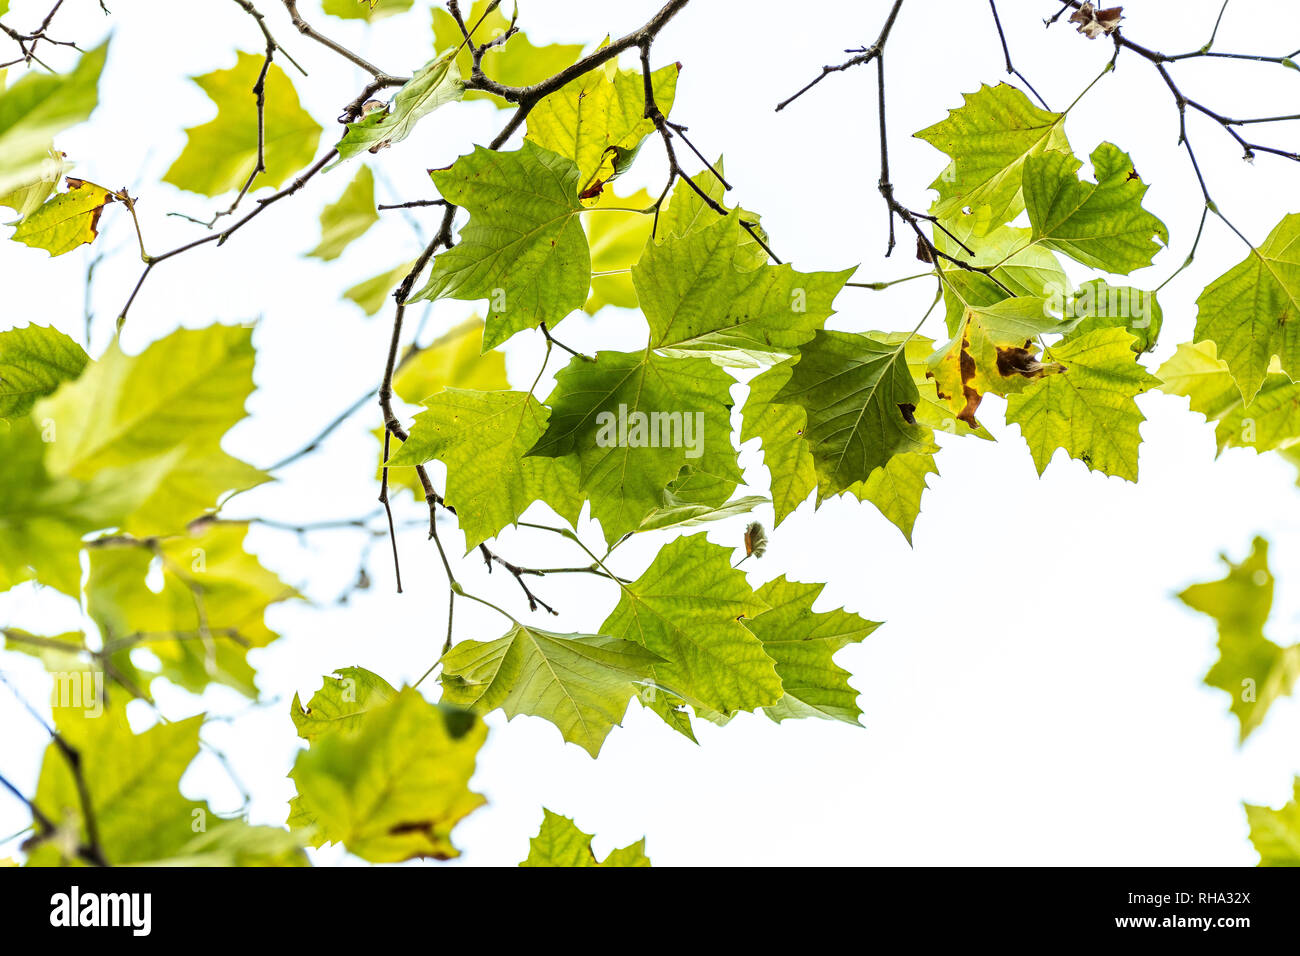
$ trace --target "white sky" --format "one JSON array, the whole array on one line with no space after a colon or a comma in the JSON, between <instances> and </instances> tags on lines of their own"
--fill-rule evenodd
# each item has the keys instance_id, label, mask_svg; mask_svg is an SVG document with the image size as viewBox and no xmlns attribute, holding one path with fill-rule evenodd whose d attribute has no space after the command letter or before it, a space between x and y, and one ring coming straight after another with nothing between
<instances>
[{"instance_id":1,"label":"white sky","mask_svg":"<svg viewBox=\"0 0 1300 956\"><path fill-rule=\"evenodd\" d=\"M766 559L745 564L755 586L776 575L828 583L818 608L841 606L888 624L839 656L860 693L866 728L742 715L723 729L698 721L698 748L634 704L595 762L541 719L494 716L474 784L491 801L456 830L467 866L520 861L547 805L597 834L597 852L646 836L655 864L1252 864L1241 801L1281 804L1299 767L1300 708L1285 700L1240 750L1226 695L1200 684L1215 655L1213 624L1171 598L1185 584L1220 577L1219 550L1241 557L1255 532L1270 534L1279 589L1270 636L1289 644L1300 619L1300 510L1294 470L1275 458L1235 449L1216 461L1212 428L1176 397L1145 395L1140 485L1093 474L1061 453L1040 481L1016 428L1003 426L997 398L980 408L999 444L947 438L911 547L869 504L833 500L814 515L809 504L774 532ZM683 62L674 114L705 154L725 153L732 200L761 214L777 253L804 271L860 265L861 282L919 272L909 241L885 261L885 213L879 198L874 69L835 75L780 115L771 108L849 48L873 41L889 3L804 0L793 19L790 3L693 0L654 45L655 65ZM331 264L301 258L318 240L318 209L338 196L353 172L343 169L317 179L232 239L159 266L133 309L123 342L132 353L174 328L262 318L252 418L233 432L227 448L262 466L300 445L381 377L391 311L368 320L339 293L411 257L420 244L397 213ZM363 542L346 531L310 537L257 528L249 542L265 563L318 602L272 609L270 622L285 638L253 656L269 705L258 709L220 688L199 699L156 683L164 712L238 714L204 733L227 752L251 793L253 822L283 822L297 740L286 712L295 690L309 696L332 668L361 664L397 684L423 674L442 641L447 592L433 551L417 528L401 536L405 595L395 596L384 541L368 566L375 585L340 608L331 602L355 577ZM260 50L260 33L230 0L158 5L116 0L113 47L94 120L58 140L82 177L137 192L147 243L156 251L197 236L201 228L165 213L206 215L223 204L157 182L184 144L183 129L211 118L208 99L183 77L233 64L235 49ZM924 209L943 157L910 134L940 119L981 83L1003 79L1002 56L986 3L908 0L887 56L892 173L900 201ZM1178 139L1170 94L1148 63L1128 54L1070 115L1066 130L1080 157L1108 139L1130 152L1150 190L1145 204L1168 224L1173 246L1130 282L1153 288L1186 257L1200 214L1199 191ZM115 252L95 273L93 355L102 351L139 267L125 210L109 209L96 247L55 260L15 243L0 243L0 326L49 322L81 338L85 270L92 252ZM282 473L280 483L241 497L230 511L296 522L363 515L375 508L371 411L340 430L325 451ZM1251 167L1216 123L1188 120L1217 204L1255 242L1300 203L1294 166L1264 155ZM999 6L1017 64L1054 108L1064 108L1097 74L1112 51L1061 24L1042 30L1055 0L1004 0ZM382 201L430 195L424 169L446 165L500 128L507 113L478 102L445 108L377 162ZM1294 113L1300 76L1272 65L1192 62L1171 67L1187 93L1232 116ZM590 41L640 26L658 0L528 0L519 21L534 41ZM259 0L277 36L312 75L296 87L328 136L365 77L293 31L273 0ZM1194 267L1161 292L1166 326L1151 369L1192 335L1198 291L1244 256L1240 242L1212 219ZM392 72L409 72L431 56L427 11L368 27L321 16L311 1L301 6L312 22ZM1277 0L1235 0L1220 32L1217 49L1282 54L1300 47L1300 8ZM1127 3L1127 34L1166 53L1197 49L1207 40L1219 2ZM934 286L918 281L882 293L845 289L831 327L854 331L910 329L929 303ZM534 623L566 632L597 629L618 596L592 580L545 578L537 590L564 615ZM34 787L43 741L6 692L0 695L4 774ZM595 321L572 316L556 334L582 349L633 347L644 339L640 315L611 309ZM0 597L0 621L47 633L75 625L76 608L25 587ZM505 533L499 550L515 561L569 563L578 553L545 535ZM185 792L231 810L240 797L207 755L185 777ZM90 45L104 27L95 0L70 0L53 33ZM493 612L459 603L457 638L493 639L506 629ZM493 589L515 613L526 613L508 577L487 578L474 555L460 573L469 589ZM526 388L541 355L534 336L520 335L507 351L512 383ZM49 693L40 665L6 654L2 669L36 702ZM650 141L623 188L663 183L660 146ZM666 537L622 547L615 570L636 577ZM430 336L473 312L472 302L436 305ZM38 23L45 0L14 0L9 24ZM24 809L0 799L0 838L27 823ZM736 546L745 518L716 524L709 539ZM1297 146L1293 127L1254 128L1263 142ZM399 517L417 521L424 507L403 498ZM749 470L750 493L766 492L763 469ZM349 862L335 847L316 854L320 862ZM416 210L428 235L440 211Z\"/></svg>"}]
</instances>

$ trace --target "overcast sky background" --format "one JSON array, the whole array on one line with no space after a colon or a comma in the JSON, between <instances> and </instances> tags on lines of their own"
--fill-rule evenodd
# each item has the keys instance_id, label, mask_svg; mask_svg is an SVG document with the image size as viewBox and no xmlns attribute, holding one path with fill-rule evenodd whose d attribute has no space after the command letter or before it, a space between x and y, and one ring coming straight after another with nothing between
<instances>
[{"instance_id":1,"label":"overcast sky background","mask_svg":"<svg viewBox=\"0 0 1300 956\"><path fill-rule=\"evenodd\" d=\"M1189 583L1221 577L1220 550L1240 559L1256 532L1271 536L1278 590L1269 636L1292 644L1300 616L1300 499L1294 470L1277 458L1234 449L1215 461L1213 430L1178 397L1144 395L1140 485L1101 476L1060 454L1040 480L1017 428L1001 424L1002 402L991 396L980 409L998 444L938 437L944 447L911 546L869 503L806 504L775 532L766 558L745 565L754 586L778 575L827 583L818 608L843 607L888 624L838 657L859 692L865 727L741 715L723 729L698 721L696 747L635 704L595 762L541 719L493 716L474 784L490 801L456 829L464 865L518 863L547 806L595 833L598 853L645 836L655 864L1253 864L1241 802L1284 803L1300 763L1300 706L1283 700L1242 749L1226 695L1200 684L1216 655L1214 625L1171 597ZM683 63L672 115L707 155L725 154L732 201L761 214L777 253L803 271L859 266L857 281L884 280L920 271L907 241L886 261L886 216L879 197L874 68L835 75L779 115L772 108L849 48L874 41L889 2L691 2L654 44L654 64ZM339 295L347 287L413 257L422 244L397 212L331 264L301 257L318 242L317 212L349 183L354 165L318 178L218 249L211 245L158 267L133 308L123 343L133 353L175 328L259 319L257 389L227 449L263 466L296 448L381 378L392 310L369 319ZM435 553L417 527L400 537L407 593L396 596L384 541L367 564L374 586L342 607L333 602L354 580L366 541L352 531L297 536L257 527L248 542L266 564L313 599L269 612L282 641L252 655L268 705L256 707L220 688L199 698L155 684L167 715L236 714L205 729L254 796L252 821L282 824L293 788L286 776L298 744L287 712L295 690L307 698L333 668L360 664L399 684L425 672L443 639L447 592ZM233 65L235 49L261 50L258 29L230 0L170 4L115 0L110 58L93 121L58 138L79 176L136 193L148 245L161 251L202 232L169 211L205 216L225 204L158 183L192 127L212 117L209 100L186 76ZM944 157L910 134L943 118L965 93L1004 79L1002 53L986 3L909 0L888 46L889 143L899 200L922 209ZM1177 115L1167 89L1148 62L1130 54L1070 113L1066 132L1081 158L1106 139L1128 151L1150 189L1145 204L1168 224L1173 246L1130 283L1152 289L1185 259L1201 212L1199 188L1177 140ZM110 207L97 245L55 260L15 243L0 243L0 327L49 322L81 340L88 257L108 250L92 286L92 355L101 353L139 268L126 211ZM376 507L371 409L274 484L237 498L227 513L299 522L366 515ZM1193 116L1188 126L1218 206L1256 243L1300 202L1296 167L1269 155L1248 166L1221 127ZM1063 108L1098 74L1113 50L1062 22L1043 30L1056 0L1004 0L999 6L1016 63L1053 108ZM495 134L508 114L480 101L444 108L375 162L381 202L431 196L424 169L443 166ZM1233 117L1300 112L1300 75L1272 64L1192 61L1170 67L1186 93ZM660 6L657 0L524 0L519 22L534 42L591 42L637 28ZM493 590L514 613L551 630L595 630L618 599L594 579L542 579L536 588L563 616L528 615L509 577L488 578L473 555L458 573L469 590ZM304 16L391 73L409 73L432 56L428 5L372 26L325 17L307 1ZM331 143L335 117L365 82L363 74L293 31L277 2L259 0L274 33L312 76L294 82ZM1192 334L1198 292L1245 255L1242 243L1211 219L1195 265L1160 293L1166 324L1151 370ZM1124 27L1133 40L1169 53L1197 49L1208 39L1220 2L1132 0ZM1300 8L1280 0L1235 0L1223 22L1216 49L1282 55L1300 47ZM877 292L846 288L829 327L854 331L911 329L934 295L928 280ZM646 330L639 313L609 309L596 320L570 316L556 334L580 349L639 347ZM46 634L79 625L72 603L24 586L0 597L0 621ZM33 788L43 745L37 726L2 692L3 773ZM550 535L506 532L498 550L517 562L577 563L581 553ZM185 791L230 811L239 793L206 754L184 779ZM91 45L107 27L95 0L69 0L52 33ZM506 349L512 385L526 389L542 357L536 335L524 334ZM5 654L2 668L33 702L46 699L49 683L37 663ZM457 638L494 639L506 628L493 612L460 602ZM651 140L619 190L663 184L662 148ZM635 578L668 536L655 535L620 548L614 569ZM435 305L425 340L475 312L474 302ZM39 23L46 0L14 0L7 24ZM1295 124L1253 128L1262 142L1297 148ZM27 824L22 806L0 799L0 838ZM745 518L714 524L709 539L737 547ZM755 467L742 493L766 493L767 471ZM414 211L426 237L438 223L437 209ZM424 508L403 497L398 520L418 521ZM316 860L355 863L335 847ZM922 332L942 334L937 313ZM741 464L760 462L751 442Z\"/></svg>"}]
</instances>

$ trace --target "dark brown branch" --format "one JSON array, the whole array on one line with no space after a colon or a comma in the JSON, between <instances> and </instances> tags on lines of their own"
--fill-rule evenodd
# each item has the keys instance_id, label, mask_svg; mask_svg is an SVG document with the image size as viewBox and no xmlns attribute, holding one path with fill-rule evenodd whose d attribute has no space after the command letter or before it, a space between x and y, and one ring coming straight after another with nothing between
<instances>
[{"instance_id":1,"label":"dark brown branch","mask_svg":"<svg viewBox=\"0 0 1300 956\"><path fill-rule=\"evenodd\" d=\"M119 330L124 323L128 313L146 280L156 266L176 256L209 243L214 243L218 246L223 245L232 235L275 203L298 192L336 156L335 150L331 149L287 187L272 195L258 200L258 206L226 229L182 245L158 256L143 255L146 265L123 308L119 312L117 322Z\"/></svg>"},{"instance_id":2,"label":"dark brown branch","mask_svg":"<svg viewBox=\"0 0 1300 956\"><path fill-rule=\"evenodd\" d=\"M1002 25L997 6L996 0L988 0L1004 55L1007 74L1016 76L1034 96L1045 109L1051 111L1046 102L1024 75L1014 67L1008 43Z\"/></svg>"},{"instance_id":3,"label":"dark brown branch","mask_svg":"<svg viewBox=\"0 0 1300 956\"><path fill-rule=\"evenodd\" d=\"M849 69L856 66L868 63L880 56L903 4L903 0L895 0L880 34L875 42L870 47L845 50L845 52L857 54L841 64L824 66L820 74L795 93L778 104L775 108L778 112L810 90L831 74Z\"/></svg>"}]
</instances>

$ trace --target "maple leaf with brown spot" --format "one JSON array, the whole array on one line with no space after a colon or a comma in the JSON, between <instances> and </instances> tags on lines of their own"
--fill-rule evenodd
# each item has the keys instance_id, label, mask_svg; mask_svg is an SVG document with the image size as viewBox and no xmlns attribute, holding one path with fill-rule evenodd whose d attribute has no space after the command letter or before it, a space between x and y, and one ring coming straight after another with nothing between
<instances>
[{"instance_id":1,"label":"maple leaf with brown spot","mask_svg":"<svg viewBox=\"0 0 1300 956\"><path fill-rule=\"evenodd\" d=\"M1109 35L1115 32L1123 18L1121 6L1097 10L1091 2L1084 2L1076 12L1069 18L1070 22L1078 24L1077 30L1091 39L1104 35Z\"/></svg>"}]
</instances>

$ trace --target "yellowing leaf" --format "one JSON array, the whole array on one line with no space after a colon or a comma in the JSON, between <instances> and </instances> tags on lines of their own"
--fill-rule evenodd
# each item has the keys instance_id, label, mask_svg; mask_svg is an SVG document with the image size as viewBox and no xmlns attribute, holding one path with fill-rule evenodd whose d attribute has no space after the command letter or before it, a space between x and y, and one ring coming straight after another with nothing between
<instances>
[{"instance_id":1,"label":"yellowing leaf","mask_svg":"<svg viewBox=\"0 0 1300 956\"><path fill-rule=\"evenodd\" d=\"M193 77L195 83L214 101L218 115L208 123L187 129L187 146L163 176L163 181L189 191L213 197L242 187L256 167L258 151L258 121L253 89L263 65L263 57L239 51L235 67ZM265 170L252 185L280 186L313 160L322 129L301 106L289 76L276 64L271 64L265 81Z\"/></svg>"},{"instance_id":2,"label":"yellowing leaf","mask_svg":"<svg viewBox=\"0 0 1300 956\"><path fill-rule=\"evenodd\" d=\"M1061 322L1049 313L1047 300L1037 297L1004 298L988 306L965 308L954 338L937 349L929 361L938 396L966 429L975 430L980 427L975 414L986 392L1003 395L1023 390L1047 370L1035 357L1036 347L1032 344L1040 335L1056 330Z\"/></svg>"},{"instance_id":3,"label":"yellowing leaf","mask_svg":"<svg viewBox=\"0 0 1300 956\"><path fill-rule=\"evenodd\" d=\"M77 179L67 178L69 190L50 199L19 223L12 238L31 247L45 249L52 257L64 254L82 245L91 243L98 235L98 222L104 207L117 198L116 193L103 187Z\"/></svg>"}]
</instances>

